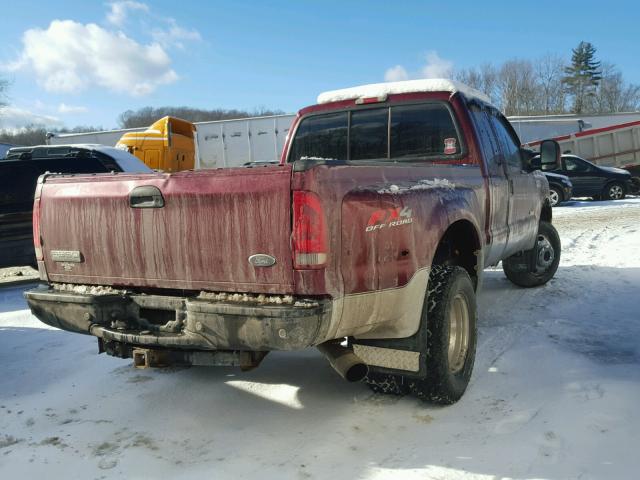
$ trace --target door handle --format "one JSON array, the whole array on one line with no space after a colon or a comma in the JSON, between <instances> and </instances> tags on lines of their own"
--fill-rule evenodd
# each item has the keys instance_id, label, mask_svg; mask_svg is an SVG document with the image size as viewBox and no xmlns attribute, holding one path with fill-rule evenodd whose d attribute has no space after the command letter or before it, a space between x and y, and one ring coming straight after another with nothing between
<instances>
[{"instance_id":1,"label":"door handle","mask_svg":"<svg viewBox=\"0 0 640 480\"><path fill-rule=\"evenodd\" d=\"M132 190L129 195L129 204L131 208L160 208L164 207L164 199L160 190L154 186L139 186Z\"/></svg>"}]
</instances>

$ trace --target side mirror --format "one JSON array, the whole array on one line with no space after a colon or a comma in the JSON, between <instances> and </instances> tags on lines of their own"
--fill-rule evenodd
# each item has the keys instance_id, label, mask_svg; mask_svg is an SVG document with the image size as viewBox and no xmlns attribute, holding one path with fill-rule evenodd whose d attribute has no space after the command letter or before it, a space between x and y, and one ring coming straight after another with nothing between
<instances>
[{"instance_id":1,"label":"side mirror","mask_svg":"<svg viewBox=\"0 0 640 480\"><path fill-rule=\"evenodd\" d=\"M554 170L559 169L560 165L560 161L561 151L558 142L551 140L543 140L540 145L540 153L541 171L550 171Z\"/></svg>"}]
</instances>

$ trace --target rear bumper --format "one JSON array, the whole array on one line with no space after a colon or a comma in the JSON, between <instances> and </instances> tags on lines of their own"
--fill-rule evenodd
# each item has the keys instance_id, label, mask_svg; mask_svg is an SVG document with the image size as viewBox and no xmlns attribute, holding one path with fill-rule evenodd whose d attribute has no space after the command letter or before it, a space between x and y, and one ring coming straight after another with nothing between
<instances>
[{"instance_id":1,"label":"rear bumper","mask_svg":"<svg viewBox=\"0 0 640 480\"><path fill-rule=\"evenodd\" d=\"M69 331L93 335L106 341L141 347L155 347L190 350L244 350L251 351L296 350L312 346L325 341L331 317L331 300L312 301L306 300L292 301L285 305L262 305L255 302L241 303L224 302L195 297L125 294L96 295L55 290L47 286L41 286L24 293L33 314L46 324Z\"/></svg>"}]
</instances>

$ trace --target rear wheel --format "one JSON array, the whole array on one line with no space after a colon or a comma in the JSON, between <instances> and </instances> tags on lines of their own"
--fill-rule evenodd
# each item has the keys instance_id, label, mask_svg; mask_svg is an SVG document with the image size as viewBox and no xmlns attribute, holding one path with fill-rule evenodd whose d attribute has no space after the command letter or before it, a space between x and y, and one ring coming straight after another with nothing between
<instances>
[{"instance_id":1,"label":"rear wheel","mask_svg":"<svg viewBox=\"0 0 640 480\"><path fill-rule=\"evenodd\" d=\"M552 186L550 186L549 201L550 205L553 207L564 201L563 195L560 189L556 187Z\"/></svg>"},{"instance_id":2,"label":"rear wheel","mask_svg":"<svg viewBox=\"0 0 640 480\"><path fill-rule=\"evenodd\" d=\"M476 343L476 323L477 313L475 293L472 281L464 268L453 266L434 266L431 272L420 329L424 348L420 355L421 369L424 373L423 378L408 380L410 391L418 397L439 404L452 404L459 400L465 392L471 376L475 359Z\"/></svg>"},{"instance_id":3,"label":"rear wheel","mask_svg":"<svg viewBox=\"0 0 640 480\"><path fill-rule=\"evenodd\" d=\"M561 245L559 236L555 228L551 223L542 221L540 224L535 246L530 250L516 254L502 261L503 270L508 279L513 283L522 287L534 287L542 285L546 283L555 275L560 261Z\"/></svg>"},{"instance_id":4,"label":"rear wheel","mask_svg":"<svg viewBox=\"0 0 640 480\"><path fill-rule=\"evenodd\" d=\"M603 199L613 200L617 200L624 199L626 194L624 186L620 183L616 182L612 182L605 187L603 194Z\"/></svg>"}]
</instances>

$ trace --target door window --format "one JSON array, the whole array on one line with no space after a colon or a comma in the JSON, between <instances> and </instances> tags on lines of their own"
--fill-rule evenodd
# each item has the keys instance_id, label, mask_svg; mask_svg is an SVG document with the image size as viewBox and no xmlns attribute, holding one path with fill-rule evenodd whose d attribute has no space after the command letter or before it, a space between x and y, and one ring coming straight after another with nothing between
<instances>
[{"instance_id":1,"label":"door window","mask_svg":"<svg viewBox=\"0 0 640 480\"><path fill-rule=\"evenodd\" d=\"M480 146L487 165L488 172L490 176L500 176L504 177L504 171L501 164L501 156L496 139L490 124L488 111L475 105L471 107L471 116L476 130L477 136L480 142Z\"/></svg>"},{"instance_id":2,"label":"door window","mask_svg":"<svg viewBox=\"0 0 640 480\"><path fill-rule=\"evenodd\" d=\"M499 114L493 114L491 117L491 121L503 154L506 166L508 171L514 173L518 173L522 172L522 165L519 141L516 140L515 135L512 131L511 127L507 125L507 120Z\"/></svg>"}]
</instances>

